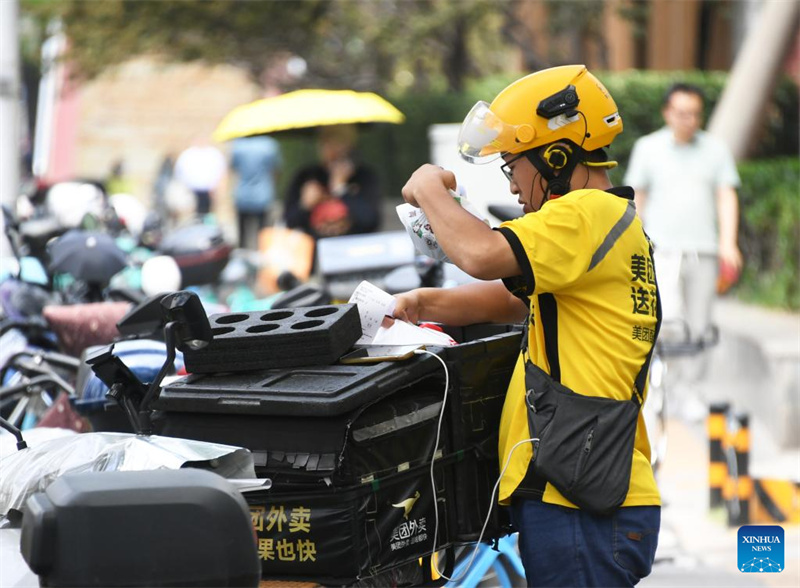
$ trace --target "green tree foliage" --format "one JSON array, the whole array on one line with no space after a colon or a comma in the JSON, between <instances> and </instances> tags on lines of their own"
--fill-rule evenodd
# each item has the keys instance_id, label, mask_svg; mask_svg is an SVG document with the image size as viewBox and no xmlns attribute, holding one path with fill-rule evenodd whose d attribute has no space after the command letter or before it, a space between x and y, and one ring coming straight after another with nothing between
<instances>
[{"instance_id":1,"label":"green tree foliage","mask_svg":"<svg viewBox=\"0 0 800 588\"><path fill-rule=\"evenodd\" d=\"M202 60L213 63L231 63L244 67L257 78L265 66L270 55L280 51L314 48L318 42L319 27L332 5L331 0L305 0L301 2L193 1L162 0L156 1L114 0L91 1L79 0L61 0L54 2L43 0L23 0L22 10L43 20L60 19L71 42L70 58L78 65L82 74L90 77L135 55L154 53L176 61Z\"/></svg>"},{"instance_id":2,"label":"green tree foliage","mask_svg":"<svg viewBox=\"0 0 800 588\"><path fill-rule=\"evenodd\" d=\"M745 261L741 282L737 287L737 294L744 298L763 304L796 310L800 309L800 199L797 194L800 183L800 160L794 157L746 162L739 166L742 183L739 193L741 206L740 245Z\"/></svg>"},{"instance_id":3,"label":"green tree foliage","mask_svg":"<svg viewBox=\"0 0 800 588\"><path fill-rule=\"evenodd\" d=\"M496 67L503 67L509 47L506 43L496 43L505 17L506 4L483 0L422 0L414 1L392 0L352 0L333 4L323 27L323 51L303 55L308 60L310 77L326 81L325 85L386 90L409 88L414 89L443 88L461 90L467 77L479 76Z\"/></svg>"},{"instance_id":4,"label":"green tree foliage","mask_svg":"<svg viewBox=\"0 0 800 588\"><path fill-rule=\"evenodd\" d=\"M550 61L557 63L581 63L588 52L591 45L597 46L599 50L599 59L600 67L609 67L608 50L605 41L604 19L605 3L594 0L573 0L569 2L551 2L546 5L548 10L548 25L557 38L562 37L566 42L566 48L559 51L556 44L552 44L550 51Z\"/></svg>"},{"instance_id":5,"label":"green tree foliage","mask_svg":"<svg viewBox=\"0 0 800 588\"><path fill-rule=\"evenodd\" d=\"M258 1L236 0L107 0L97 1L75 0L23 0L23 10L44 22L59 18L71 42L70 58L88 78L135 55L155 54L172 61L202 60L211 63L229 63L246 68L257 81L274 56L292 53L305 59L309 68L302 84L323 87L365 89L384 91L394 88L437 88L462 89L467 77L477 77L509 65L508 44L500 33L513 3L488 0L348 0Z\"/></svg>"}]
</instances>

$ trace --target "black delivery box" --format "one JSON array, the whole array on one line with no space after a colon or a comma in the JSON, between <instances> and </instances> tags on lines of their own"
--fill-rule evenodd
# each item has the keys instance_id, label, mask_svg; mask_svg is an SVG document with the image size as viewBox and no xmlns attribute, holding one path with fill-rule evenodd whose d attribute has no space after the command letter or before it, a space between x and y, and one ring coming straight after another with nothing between
<instances>
[{"instance_id":1,"label":"black delivery box","mask_svg":"<svg viewBox=\"0 0 800 588\"><path fill-rule=\"evenodd\" d=\"M477 539L487 513L492 487L498 475L497 436L505 393L519 353L520 332L505 325L446 329L461 344L447 348L431 348L448 366L449 388L434 469L435 492L431 483L430 468L444 396L445 373L439 360L422 354L405 361L358 365L327 365L238 373L194 374L165 386L155 406L161 411L160 434L245 446L254 453L257 474L272 479L272 489L246 494L258 538L264 578L290 580L309 580L330 584L345 584L391 570L448 545ZM508 532L496 507L487 532L488 539Z\"/></svg>"}]
</instances>

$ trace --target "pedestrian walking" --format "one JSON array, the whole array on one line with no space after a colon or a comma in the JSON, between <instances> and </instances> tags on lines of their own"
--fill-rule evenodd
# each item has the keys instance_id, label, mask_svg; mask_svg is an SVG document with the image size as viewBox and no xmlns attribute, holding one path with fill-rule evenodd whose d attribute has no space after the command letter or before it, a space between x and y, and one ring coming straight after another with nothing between
<instances>
[{"instance_id":1,"label":"pedestrian walking","mask_svg":"<svg viewBox=\"0 0 800 588\"><path fill-rule=\"evenodd\" d=\"M719 268L731 269L737 273L742 266L742 257L737 245L738 231L738 199L736 189L741 183L732 154L724 143L701 129L703 120L704 94L699 87L677 82L666 91L661 111L666 125L657 131L641 138L635 143L624 181L635 189L637 210L648 233L656 245L656 259L663 272L675 268L674 288L668 288L667 279L662 280L662 296L665 317L685 319L692 338L696 341L704 336L710 324Z\"/></svg>"},{"instance_id":2,"label":"pedestrian walking","mask_svg":"<svg viewBox=\"0 0 800 588\"><path fill-rule=\"evenodd\" d=\"M662 298L666 322L682 328L665 330L665 337L689 338L691 343L712 339L712 315L720 274L729 282L736 279L742 266L742 257L738 247L738 199L736 190L740 182L734 159L728 147L720 140L702 130L704 95L699 87L677 82L666 91L661 112L666 125L662 129L641 138L635 143L624 182L635 188L637 210L656 247L655 259L661 271ZM702 401L701 384L707 370L708 357L702 353L698 356L672 361L671 379L683 417L689 420L703 419L708 411Z\"/></svg>"},{"instance_id":3,"label":"pedestrian walking","mask_svg":"<svg viewBox=\"0 0 800 588\"><path fill-rule=\"evenodd\" d=\"M267 136L255 136L235 139L232 146L231 167L237 177L233 194L238 223L240 247L258 251L258 233L271 223L271 210L275 197L278 171L281 164L280 146L276 140Z\"/></svg>"},{"instance_id":4,"label":"pedestrian walking","mask_svg":"<svg viewBox=\"0 0 800 588\"><path fill-rule=\"evenodd\" d=\"M196 214L202 216L211 212L213 199L224 178L227 165L224 155L216 148L203 139L198 139L196 143L182 152L175 163L174 172L176 178L194 193L196 200Z\"/></svg>"},{"instance_id":5,"label":"pedestrian walking","mask_svg":"<svg viewBox=\"0 0 800 588\"><path fill-rule=\"evenodd\" d=\"M520 550L529 586L633 586L652 569L660 525L660 497L650 463L650 450L640 406L646 397L646 375L660 321L658 294L650 245L634 209L632 188L612 186L605 171L615 165L604 150L623 129L617 106L601 82L579 64L543 70L516 81L501 92L491 104L479 101L463 122L459 140L460 153L472 163L502 156L501 170L526 214L493 230L461 207L449 192L457 186L453 173L430 164L418 168L403 189L404 200L423 209L442 249L459 268L484 281L449 289L422 288L397 296L395 318L460 325L484 322L524 322L523 347L507 391L500 427L499 452L502 474L499 490L499 502L510 505L513 523L520 535Z\"/></svg>"}]
</instances>

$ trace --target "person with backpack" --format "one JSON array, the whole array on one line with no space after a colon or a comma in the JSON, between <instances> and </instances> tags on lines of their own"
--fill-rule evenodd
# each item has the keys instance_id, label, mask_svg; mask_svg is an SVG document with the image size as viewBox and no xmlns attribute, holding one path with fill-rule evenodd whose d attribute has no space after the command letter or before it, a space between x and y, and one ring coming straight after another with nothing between
<instances>
[{"instance_id":1,"label":"person with backpack","mask_svg":"<svg viewBox=\"0 0 800 588\"><path fill-rule=\"evenodd\" d=\"M507 392L499 429L500 503L510 505L512 521L520 536L520 550L529 586L633 586L652 569L660 526L660 497L650 462L650 448L640 405L646 400L647 371L662 317L651 246L635 210L633 188L612 186L606 171L615 165L604 151L624 128L617 106L604 85L580 64L538 71L509 85L489 104L480 101L465 118L459 137L459 153L474 164L502 158L500 168L525 214L494 229L461 208L450 192L457 187L454 174L434 165L422 165L402 188L405 201L425 211L440 246L456 266L482 281L450 289L422 288L398 295L394 315L397 319L464 325L485 322L523 322L522 349Z\"/></svg>"}]
</instances>

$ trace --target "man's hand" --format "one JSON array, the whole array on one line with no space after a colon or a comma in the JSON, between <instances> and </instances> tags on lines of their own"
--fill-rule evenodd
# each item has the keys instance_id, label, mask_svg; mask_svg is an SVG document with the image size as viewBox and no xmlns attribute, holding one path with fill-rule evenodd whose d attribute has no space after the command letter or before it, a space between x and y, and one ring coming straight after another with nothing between
<instances>
[{"instance_id":1,"label":"man's hand","mask_svg":"<svg viewBox=\"0 0 800 588\"><path fill-rule=\"evenodd\" d=\"M736 270L737 274L741 269L743 264L741 252L736 244L720 244L718 255L721 263L725 264Z\"/></svg>"},{"instance_id":2,"label":"man's hand","mask_svg":"<svg viewBox=\"0 0 800 588\"><path fill-rule=\"evenodd\" d=\"M738 272L742 266L742 257L737 245L738 231L738 197L734 188L727 186L723 186L717 189L717 207L719 231L719 257L721 262L733 268Z\"/></svg>"},{"instance_id":3,"label":"man's hand","mask_svg":"<svg viewBox=\"0 0 800 588\"><path fill-rule=\"evenodd\" d=\"M393 313L393 317L415 324L418 322L420 313L420 302L418 290L413 290L401 294L395 295L396 303L395 308Z\"/></svg>"},{"instance_id":4,"label":"man's hand","mask_svg":"<svg viewBox=\"0 0 800 588\"><path fill-rule=\"evenodd\" d=\"M420 199L438 191L445 190L455 190L457 184L455 176L452 172L431 164L425 164L416 170L409 179L402 190L403 197L406 202L416 207L420 207Z\"/></svg>"},{"instance_id":5,"label":"man's hand","mask_svg":"<svg viewBox=\"0 0 800 588\"><path fill-rule=\"evenodd\" d=\"M455 198L451 197L448 191L456 188L456 180L453 173L440 167L428 164L417 169L409 179L402 191L405 202L423 209L438 243L452 263L471 276L483 280L491 280L504 277L520 275L521 271L514 253L505 237L499 231L494 231L484 222L464 209ZM438 320L424 315L423 320Z\"/></svg>"},{"instance_id":6,"label":"man's hand","mask_svg":"<svg viewBox=\"0 0 800 588\"><path fill-rule=\"evenodd\" d=\"M330 164L329 169L329 186L331 194L337 196L341 196L346 190L348 181L355 171L354 163L349 159L339 159Z\"/></svg>"},{"instance_id":7,"label":"man's hand","mask_svg":"<svg viewBox=\"0 0 800 588\"><path fill-rule=\"evenodd\" d=\"M310 211L317 205L329 197L329 195L325 187L319 182L315 180L309 180L302 185L300 191L300 203L303 209Z\"/></svg>"}]
</instances>

